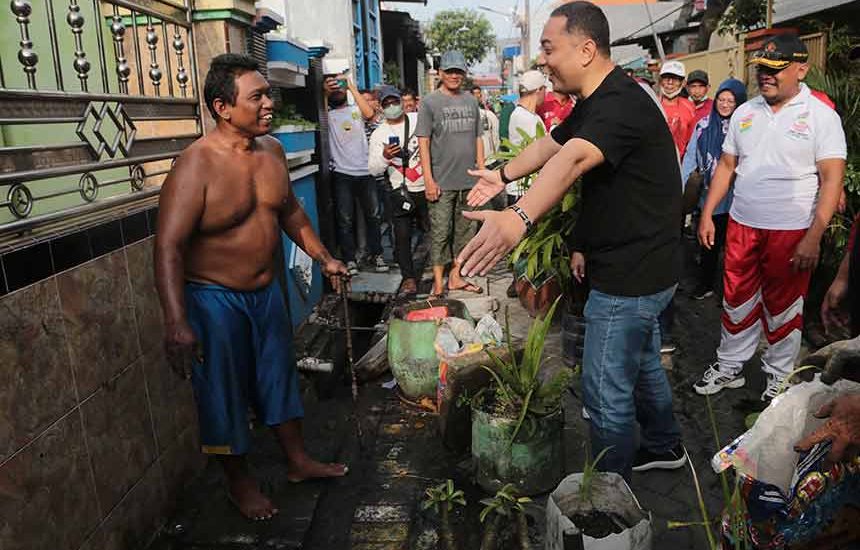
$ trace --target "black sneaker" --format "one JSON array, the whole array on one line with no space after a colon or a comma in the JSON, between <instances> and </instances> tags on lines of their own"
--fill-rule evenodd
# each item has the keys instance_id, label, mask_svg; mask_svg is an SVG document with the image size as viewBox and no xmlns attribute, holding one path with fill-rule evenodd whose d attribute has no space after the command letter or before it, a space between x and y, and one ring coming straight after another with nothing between
<instances>
[{"instance_id":1,"label":"black sneaker","mask_svg":"<svg viewBox=\"0 0 860 550\"><path fill-rule=\"evenodd\" d=\"M695 300L703 300L710 297L714 295L714 291L710 288L705 286L699 286L694 292L692 296Z\"/></svg>"},{"instance_id":2,"label":"black sneaker","mask_svg":"<svg viewBox=\"0 0 860 550\"><path fill-rule=\"evenodd\" d=\"M664 453L655 454L643 449L637 451L632 470L636 472L642 472L654 469L660 469L669 470L681 468L686 464L687 459L684 447L680 443L675 448Z\"/></svg>"}]
</instances>

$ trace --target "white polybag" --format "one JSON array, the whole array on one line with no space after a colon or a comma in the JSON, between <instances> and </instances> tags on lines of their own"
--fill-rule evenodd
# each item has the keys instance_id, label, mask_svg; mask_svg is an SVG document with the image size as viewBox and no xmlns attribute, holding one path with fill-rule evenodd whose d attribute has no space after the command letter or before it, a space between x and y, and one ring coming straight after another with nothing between
<instances>
[{"instance_id":1,"label":"white polybag","mask_svg":"<svg viewBox=\"0 0 860 550\"><path fill-rule=\"evenodd\" d=\"M822 424L825 420L816 418L812 415L824 404L840 394L860 392L860 384L842 379L831 386L822 383L817 374L813 381L796 384L774 399L760 415L751 429L746 432L714 456L711 467L718 473L731 466L740 474L777 487L786 495L791 487L797 464L798 455L794 450L795 444Z\"/></svg>"}]
</instances>

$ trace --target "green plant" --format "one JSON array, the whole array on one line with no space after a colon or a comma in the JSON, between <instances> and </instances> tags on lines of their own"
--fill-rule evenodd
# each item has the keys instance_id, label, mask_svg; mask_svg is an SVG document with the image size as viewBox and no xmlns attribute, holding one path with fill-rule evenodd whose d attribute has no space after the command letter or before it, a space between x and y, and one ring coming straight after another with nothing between
<instances>
[{"instance_id":1,"label":"green plant","mask_svg":"<svg viewBox=\"0 0 860 550\"><path fill-rule=\"evenodd\" d=\"M423 504L423 510L433 508L439 516L441 525L440 533L440 537L445 543L448 550L454 550L456 547L454 538L450 523L450 513L453 509L455 505L466 506L465 493L461 490L455 489L453 480L448 479L439 485L427 488L425 492L426 498Z\"/></svg>"},{"instance_id":2,"label":"green plant","mask_svg":"<svg viewBox=\"0 0 860 550\"><path fill-rule=\"evenodd\" d=\"M291 125L300 126L307 129L312 130L316 129L316 125L303 117L297 112L295 105L289 104L285 104L274 114L272 126L276 128L280 126Z\"/></svg>"},{"instance_id":3,"label":"green plant","mask_svg":"<svg viewBox=\"0 0 860 550\"><path fill-rule=\"evenodd\" d=\"M599 472L596 468L598 464L606 454L606 453L612 449L612 445L601 450L595 459L591 460L589 451L584 464L581 481L580 482L580 496L583 501L591 502L593 491L593 482L595 474Z\"/></svg>"},{"instance_id":4,"label":"green plant","mask_svg":"<svg viewBox=\"0 0 860 550\"><path fill-rule=\"evenodd\" d=\"M761 26L765 23L767 5L765 0L733 0L724 12L717 27L717 31L720 35L731 34L736 34L755 29Z\"/></svg>"},{"instance_id":5,"label":"green plant","mask_svg":"<svg viewBox=\"0 0 860 550\"><path fill-rule=\"evenodd\" d=\"M821 243L820 256L820 263L813 276L805 309L808 314L806 318L811 321L818 318L821 302L835 275L846 250L850 229L855 217L860 211L860 78L850 68L850 62L829 63L827 72L812 67L805 80L809 87L826 93L834 102L842 120L848 147L848 155L844 185L846 199L844 211L835 213ZM844 52L828 50L835 56L845 57Z\"/></svg>"},{"instance_id":6,"label":"green plant","mask_svg":"<svg viewBox=\"0 0 860 550\"><path fill-rule=\"evenodd\" d=\"M383 66L383 79L385 83L397 87L401 87L401 72L399 64L395 61L386 61Z\"/></svg>"},{"instance_id":7,"label":"green plant","mask_svg":"<svg viewBox=\"0 0 860 550\"><path fill-rule=\"evenodd\" d=\"M538 220L534 228L517 246L512 252L509 261L516 273L524 275L535 287L539 287L542 282L554 276L558 278L562 289L566 289L571 282L570 259L571 251L568 244L576 222L575 207L577 200L576 188L572 186L560 203ZM537 125L535 138L530 136L520 128L517 129L523 140L517 145L506 138L502 140L502 151L495 156L496 159L508 161L519 155L528 145L546 135L543 125ZM533 182L537 174L532 174L521 179L521 185L527 190Z\"/></svg>"},{"instance_id":8,"label":"green plant","mask_svg":"<svg viewBox=\"0 0 860 550\"><path fill-rule=\"evenodd\" d=\"M510 325L509 311L506 307L506 332L509 357L506 361L487 350L496 368L481 366L490 373L494 379L495 401L497 412L517 419L510 441L512 445L528 415L543 416L559 410L561 403L561 396L567 387L573 375L573 370L564 368L555 373L549 380L543 381L538 377L543 361L543 354L545 339L561 296L552 305L544 318L535 320L529 330L522 358L518 363L512 340Z\"/></svg>"},{"instance_id":9,"label":"green plant","mask_svg":"<svg viewBox=\"0 0 860 550\"><path fill-rule=\"evenodd\" d=\"M745 525L746 511L737 480L732 491L729 487L728 473L724 470L720 475L724 506L724 513L727 514L735 550L744 550L748 548L752 548ZM720 517L710 517L702 495L701 487L695 467L685 448L685 453L696 491L701 521L691 522L669 521L666 526L670 529L685 528L699 526L704 527L710 550L719 550L723 547L716 542L712 527L720 523ZM711 429L717 449L721 447L719 434L716 422L716 417L709 397L706 395L706 406Z\"/></svg>"},{"instance_id":10,"label":"green plant","mask_svg":"<svg viewBox=\"0 0 860 550\"><path fill-rule=\"evenodd\" d=\"M519 497L514 484L509 483L498 490L494 497L483 499L479 502L484 505L479 517L483 524L489 515L493 514L486 528L482 539L481 550L490 550L496 547L497 531L500 517L510 518L512 516L516 517L520 548L524 550L529 549L528 530L524 505L532 501L529 497Z\"/></svg>"}]
</instances>

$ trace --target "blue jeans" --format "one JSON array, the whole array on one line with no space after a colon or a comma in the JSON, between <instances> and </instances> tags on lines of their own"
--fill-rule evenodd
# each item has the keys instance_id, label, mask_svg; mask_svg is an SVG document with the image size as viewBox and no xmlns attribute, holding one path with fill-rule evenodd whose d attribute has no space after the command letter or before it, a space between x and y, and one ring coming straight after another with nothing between
<instances>
[{"instance_id":1,"label":"blue jeans","mask_svg":"<svg viewBox=\"0 0 860 550\"><path fill-rule=\"evenodd\" d=\"M599 470L617 472L629 480L636 451L635 436L635 422L639 422L641 447L649 452L660 453L673 449L680 441L680 431L673 414L671 389L660 361L660 333L659 316L673 297L676 286L654 294L638 297L613 296L591 289L585 308L586 328L583 364L583 389L584 405L591 418L590 425L591 447L594 457L603 449L611 447L598 466Z\"/></svg>"},{"instance_id":2,"label":"blue jeans","mask_svg":"<svg viewBox=\"0 0 860 550\"><path fill-rule=\"evenodd\" d=\"M353 197L357 200L365 220L368 253L372 255L382 255L380 228L379 207L375 180L370 176L352 176L332 171L336 209L336 218L338 233L338 240L340 247L343 261L355 261L356 246L355 241L355 229L353 217Z\"/></svg>"}]
</instances>

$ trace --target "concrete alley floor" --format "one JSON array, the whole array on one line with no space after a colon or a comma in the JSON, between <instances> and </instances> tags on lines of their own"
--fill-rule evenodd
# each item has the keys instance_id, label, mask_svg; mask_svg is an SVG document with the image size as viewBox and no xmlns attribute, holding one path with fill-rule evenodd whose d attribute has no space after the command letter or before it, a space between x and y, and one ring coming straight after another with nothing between
<instances>
[{"instance_id":1,"label":"concrete alley floor","mask_svg":"<svg viewBox=\"0 0 860 550\"><path fill-rule=\"evenodd\" d=\"M393 391L380 386L392 377L388 374L362 386L355 408L345 383L308 384L305 394L306 412L305 428L308 447L318 458L349 463L350 474L342 479L291 484L286 479L286 468L272 436L264 428L255 430L255 447L250 460L265 489L282 511L271 522L255 523L244 520L226 499L217 465L210 463L203 475L188 486L168 527L152 546L156 550L261 549L366 550L435 548L435 515L421 510L424 489L452 477L472 505L454 515L460 550L477 550L480 544L479 499L485 496L470 483L467 456L455 456L443 447L436 428L436 416L404 406ZM709 513L717 514L722 508L720 483L708 464L718 446L711 429L704 398L693 393L692 385L711 361L718 341L720 308L717 296L698 302L689 296L693 280L685 280L676 299L677 310L675 335L680 349L666 361L685 443L699 475ZM701 521L689 468L674 471L634 474L632 487L642 506L653 514L654 549L705 549L708 544L701 528L666 530L667 521ZM744 416L759 407L758 397L763 383L756 359L749 364L746 388L721 392L712 399L722 446L744 430ZM581 471L587 429L575 389L565 396L565 473ZM487 278L476 281L500 301L499 314L509 305L514 335L525 336L531 320L516 301L504 297L510 277L501 269ZM545 495L528 507L533 549L543 548ZM546 340L550 366L561 364L560 321ZM335 339L330 345L341 346L341 339ZM361 438L357 433L357 421L361 427Z\"/></svg>"}]
</instances>

